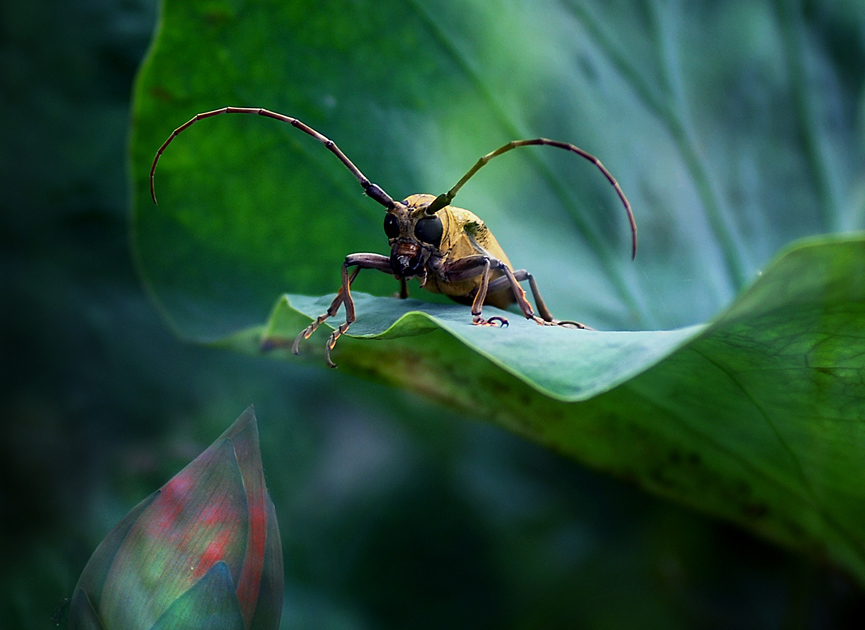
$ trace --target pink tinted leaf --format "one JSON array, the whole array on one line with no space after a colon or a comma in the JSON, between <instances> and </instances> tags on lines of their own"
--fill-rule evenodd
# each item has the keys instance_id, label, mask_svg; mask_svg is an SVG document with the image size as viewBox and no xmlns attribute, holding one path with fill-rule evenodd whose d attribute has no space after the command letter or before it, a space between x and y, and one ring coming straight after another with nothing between
<instances>
[{"instance_id":1,"label":"pink tinted leaf","mask_svg":"<svg viewBox=\"0 0 865 630\"><path fill-rule=\"evenodd\" d=\"M237 593L246 624L250 625L259 597L259 591L267 538L268 508L269 501L266 490L259 446L259 438L254 415L251 409L247 410L225 434L231 439L246 493L249 523L245 557L237 584ZM271 518L275 524L275 516Z\"/></svg>"},{"instance_id":2,"label":"pink tinted leaf","mask_svg":"<svg viewBox=\"0 0 865 630\"><path fill-rule=\"evenodd\" d=\"M254 615L249 626L249 630L272 630L278 628L282 610L282 604L284 593L284 577L283 556L280 535L274 507L268 496L267 501L267 525L263 572L261 576L258 600Z\"/></svg>"},{"instance_id":3,"label":"pink tinted leaf","mask_svg":"<svg viewBox=\"0 0 865 630\"><path fill-rule=\"evenodd\" d=\"M275 511L266 490L261 462L257 426L253 410L250 406L216 441L157 492L138 505L110 532L88 563L73 596L71 626L80 630L174 628L210 627L267 630L277 629L281 613L284 577L281 545Z\"/></svg>"},{"instance_id":4,"label":"pink tinted leaf","mask_svg":"<svg viewBox=\"0 0 865 630\"><path fill-rule=\"evenodd\" d=\"M177 598L205 575L215 563L224 560L236 580L245 552L247 533L247 506L243 485L230 441L219 439L164 486L136 522L118 551L110 571L103 596L101 611L110 628L149 628Z\"/></svg>"}]
</instances>

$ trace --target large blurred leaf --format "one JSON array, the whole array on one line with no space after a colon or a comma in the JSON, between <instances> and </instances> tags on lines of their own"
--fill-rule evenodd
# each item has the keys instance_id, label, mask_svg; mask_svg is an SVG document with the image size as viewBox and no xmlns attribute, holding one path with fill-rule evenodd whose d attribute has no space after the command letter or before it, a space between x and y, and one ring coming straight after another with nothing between
<instances>
[{"instance_id":1,"label":"large blurred leaf","mask_svg":"<svg viewBox=\"0 0 865 630\"><path fill-rule=\"evenodd\" d=\"M554 149L525 149L497 160L460 192L459 203L485 218L514 263L535 273L554 314L603 328L675 332L577 333L515 321L505 331L471 327L465 308L357 296L360 318L350 332L392 338L386 343L342 339L335 354L341 368L402 385L483 415L582 460L813 554L830 556L865 579L862 467L865 365L863 342L862 240L827 239L794 248L730 306L777 250L798 236L863 227L862 77L865 3L812 4L806 14L797 3L715 3L523 2L167 2L153 52L138 81L133 146L136 244L143 276L174 326L184 337L253 349L272 305L281 291L319 295L334 291L345 253L385 250L381 211L326 149L289 126L252 116L222 116L195 124L168 148L157 175L158 208L147 197L149 161L165 136L196 113L226 105L261 106L298 117L337 141L362 170L394 196L445 190L483 153L514 137L546 136L571 141L600 156L630 196L642 232L637 263L628 262L626 223L613 193L591 165ZM291 337L330 299L293 297L275 310L269 332ZM381 296L395 291L394 280L366 271L355 286ZM314 337L303 348L320 363L323 338Z\"/></svg>"}]
</instances>

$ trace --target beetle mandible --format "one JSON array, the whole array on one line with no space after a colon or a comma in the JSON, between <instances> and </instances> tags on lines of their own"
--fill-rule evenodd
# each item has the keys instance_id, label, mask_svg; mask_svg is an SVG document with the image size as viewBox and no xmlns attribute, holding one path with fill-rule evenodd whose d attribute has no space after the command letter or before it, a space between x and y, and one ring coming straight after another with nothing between
<instances>
[{"instance_id":1,"label":"beetle mandible","mask_svg":"<svg viewBox=\"0 0 865 630\"><path fill-rule=\"evenodd\" d=\"M593 163L613 187L626 210L631 232L632 259L636 255L637 229L631 206L619 184L598 158L571 144L544 138L512 141L485 155L447 192L439 195L415 194L397 202L364 175L339 148L334 142L300 120L262 108L226 107L198 114L175 130L157 150L150 172L151 197L156 204L154 177L159 158L176 136L199 120L223 114L256 114L290 124L324 144L356 178L367 196L385 207L384 230L391 248L391 256L369 253L348 254L343 264L341 287L329 308L297 335L291 350L298 355L300 342L310 337L323 321L336 315L341 305L345 307L346 320L333 331L326 343L326 361L330 367L335 367L330 355L338 339L356 319L355 306L350 291L352 283L361 269L375 269L392 275L400 281L400 298L408 297L407 280L418 277L421 287L435 293L441 293L460 303L471 304L472 324L507 326L507 319L499 316L484 318L481 311L485 303L502 309L516 302L525 317L541 325L561 325L584 329L589 327L577 322L555 320L542 299L534 277L525 269L514 270L503 250L482 220L470 211L450 205L460 188L481 168L494 158L516 148L534 145L551 146L572 152ZM519 282L528 281L537 309L536 314ZM266 340L262 347L266 349L279 345Z\"/></svg>"}]
</instances>

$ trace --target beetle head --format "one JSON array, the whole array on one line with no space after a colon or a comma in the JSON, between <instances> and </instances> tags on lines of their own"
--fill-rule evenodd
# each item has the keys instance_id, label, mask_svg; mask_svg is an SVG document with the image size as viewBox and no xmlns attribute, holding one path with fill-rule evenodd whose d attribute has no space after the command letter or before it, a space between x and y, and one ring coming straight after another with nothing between
<instances>
[{"instance_id":1,"label":"beetle head","mask_svg":"<svg viewBox=\"0 0 865 630\"><path fill-rule=\"evenodd\" d=\"M409 278L419 275L425 275L425 265L432 254L438 250L443 236L443 223L438 213L428 213L427 208L435 199L434 195L422 194L415 194L402 201L394 203L385 216L384 229L391 246L391 267L396 277Z\"/></svg>"}]
</instances>

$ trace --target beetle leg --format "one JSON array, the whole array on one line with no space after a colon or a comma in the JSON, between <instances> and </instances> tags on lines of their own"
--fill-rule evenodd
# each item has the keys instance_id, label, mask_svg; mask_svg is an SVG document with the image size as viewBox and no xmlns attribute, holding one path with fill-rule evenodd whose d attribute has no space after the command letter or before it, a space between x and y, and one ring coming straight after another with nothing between
<instances>
[{"instance_id":1,"label":"beetle leg","mask_svg":"<svg viewBox=\"0 0 865 630\"><path fill-rule=\"evenodd\" d=\"M382 255L360 253L347 256L343 265L342 274L342 284L336 296L325 313L319 316L307 327L298 334L292 345L292 353L299 354L300 343L311 336L319 326L323 322L337 313L341 305L345 304L346 316L346 321L337 328L330 336L326 344L325 351L327 363L331 367L335 367L330 355L339 337L348 330L349 326L356 320L356 313L354 303L350 291L351 285L361 269L376 269L391 274L390 258ZM267 350L282 345L272 340L266 340L262 347ZM349 273L349 267L356 268Z\"/></svg>"},{"instance_id":2,"label":"beetle leg","mask_svg":"<svg viewBox=\"0 0 865 630\"><path fill-rule=\"evenodd\" d=\"M482 269L482 281L473 302L472 312L478 320L480 313L480 309L488 293L494 293L506 287L510 287L517 304L527 319L531 319L541 325L547 324L547 321L536 315L531 305L527 300L525 292L519 284L519 281L514 272L504 263L496 259L478 255L478 259L484 259L488 262ZM504 275L490 282L489 277L492 267L501 271ZM550 315L544 304L542 312ZM488 323L481 319L474 323ZM471 260L476 257L469 257L460 260ZM526 273L523 269L519 272ZM482 263L474 263L479 266ZM508 320L504 320L505 325Z\"/></svg>"},{"instance_id":3,"label":"beetle leg","mask_svg":"<svg viewBox=\"0 0 865 630\"><path fill-rule=\"evenodd\" d=\"M306 328L298 334L292 346L292 352L297 355L299 352L299 345L302 340L308 339L323 322L337 313L339 308L344 302L344 287L347 283L349 287L360 271L361 267L356 267L346 282L344 281L333 301L325 313L319 316ZM347 270L344 264L343 271Z\"/></svg>"},{"instance_id":4,"label":"beetle leg","mask_svg":"<svg viewBox=\"0 0 865 630\"><path fill-rule=\"evenodd\" d=\"M356 319L356 313L354 303L350 293L350 286L353 279L359 271L359 267L349 276L348 269L349 263L348 258L343 266L342 277L342 291L346 314L346 321L333 331L325 345L325 355L326 361L329 367L337 367L331 358L331 352L335 346L339 336L346 332L350 326Z\"/></svg>"},{"instance_id":5,"label":"beetle leg","mask_svg":"<svg viewBox=\"0 0 865 630\"><path fill-rule=\"evenodd\" d=\"M517 302L525 316L529 319L533 319L541 325L556 325L589 330L593 329L579 322L568 320L556 320L552 315L541 296L534 276L524 268L512 272L513 282L507 274L489 283L488 292L494 293L508 286L512 288ZM540 317L536 316L529 303L525 298L525 293L517 283L528 280L530 287Z\"/></svg>"},{"instance_id":6,"label":"beetle leg","mask_svg":"<svg viewBox=\"0 0 865 630\"><path fill-rule=\"evenodd\" d=\"M458 281L470 279L480 276L481 282L474 296L471 310L473 318L473 324L488 326L507 326L508 322L506 318L498 316L485 320L482 316L482 307L488 293L488 287L490 283L490 275L493 268L501 270L507 274L510 270L507 265L496 259L485 255L472 255L444 264L442 271L448 281Z\"/></svg>"},{"instance_id":7,"label":"beetle leg","mask_svg":"<svg viewBox=\"0 0 865 630\"><path fill-rule=\"evenodd\" d=\"M475 295L472 305L473 324L484 326L495 326L497 321L499 326L506 326L508 323L506 318L500 317L494 317L489 320L485 320L482 316L482 309L488 290L492 261L489 257L483 256L479 256L477 262L470 262L470 264L464 272L473 275L481 274L481 283ZM456 273L456 279L460 279L461 273Z\"/></svg>"},{"instance_id":8,"label":"beetle leg","mask_svg":"<svg viewBox=\"0 0 865 630\"><path fill-rule=\"evenodd\" d=\"M478 289L472 304L473 325L491 326L495 325L494 320L487 321L481 316L483 304L487 294L490 276L491 262L489 258L483 256L481 271L481 284ZM501 319L500 326L507 323L507 319L497 318Z\"/></svg>"}]
</instances>

